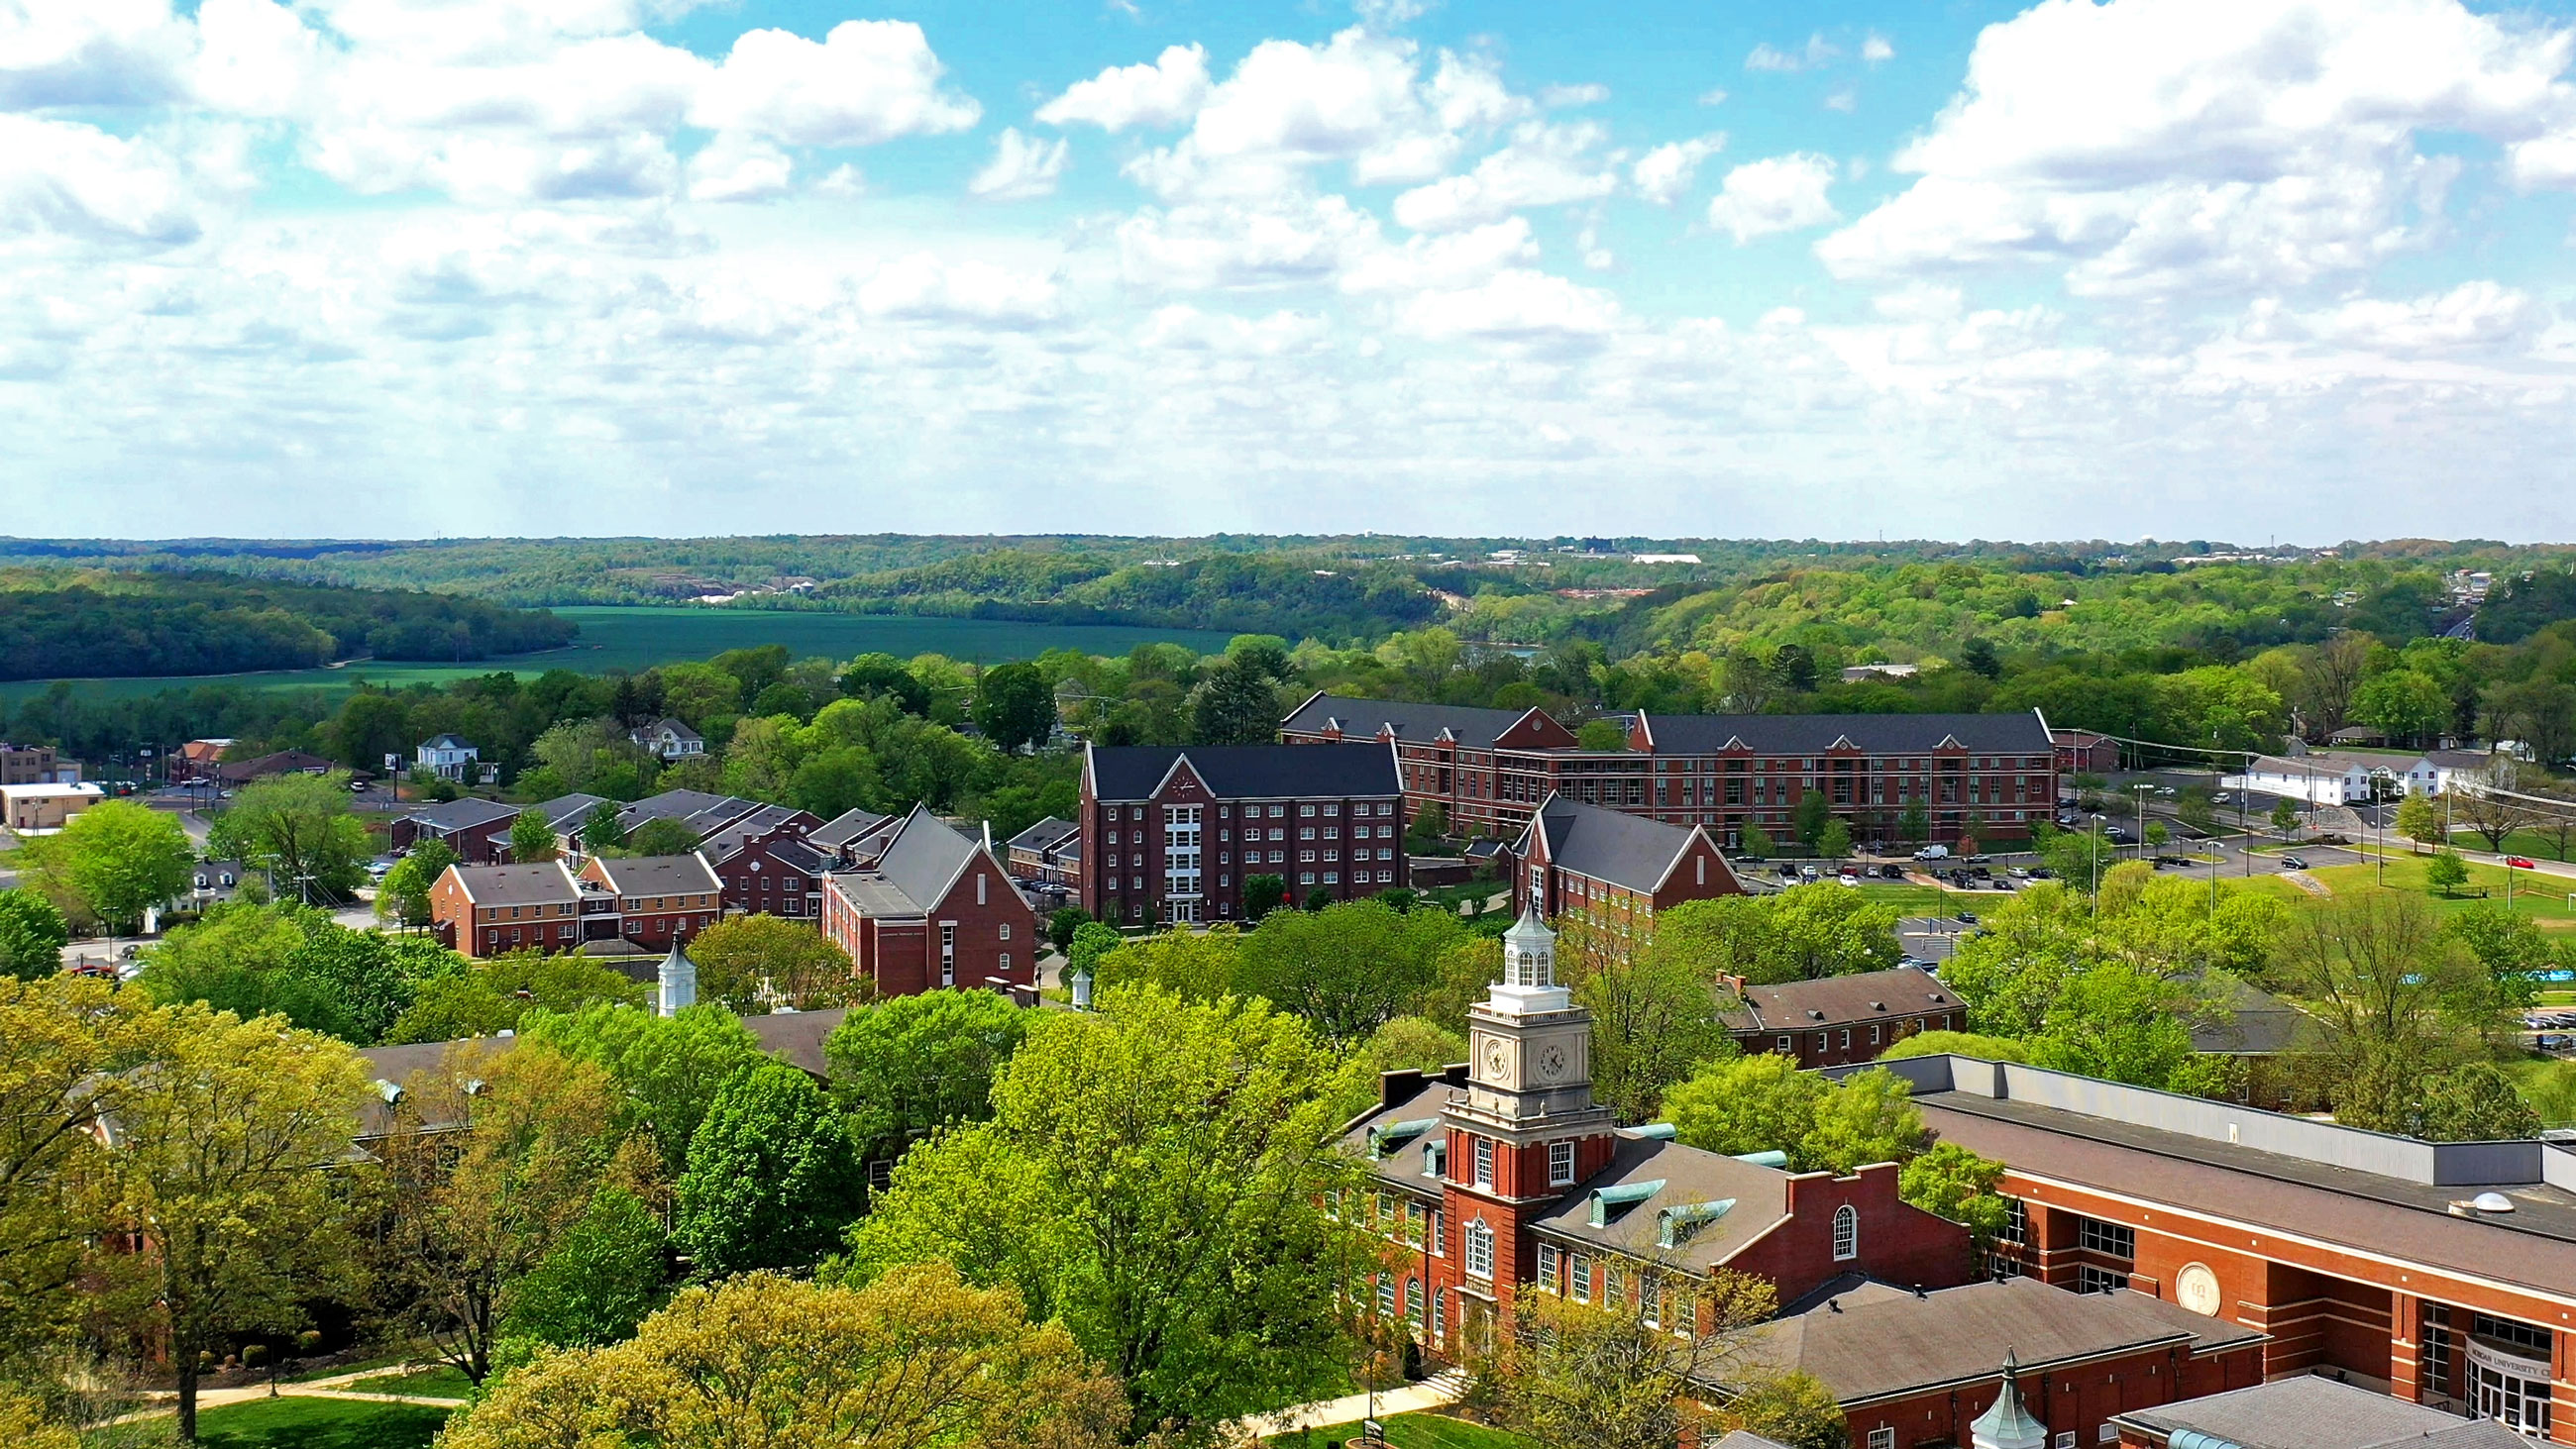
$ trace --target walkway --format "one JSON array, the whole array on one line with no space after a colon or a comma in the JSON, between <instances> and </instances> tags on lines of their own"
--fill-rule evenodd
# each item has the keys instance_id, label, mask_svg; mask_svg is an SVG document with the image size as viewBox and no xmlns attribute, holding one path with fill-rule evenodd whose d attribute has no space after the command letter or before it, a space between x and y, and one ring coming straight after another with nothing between
<instances>
[{"instance_id":1,"label":"walkway","mask_svg":"<svg viewBox=\"0 0 2576 1449\"><path fill-rule=\"evenodd\" d=\"M278 1382L275 1386L276 1397L313 1397L395 1403L452 1408L464 1403L462 1399L355 1391L343 1387L360 1380L401 1375L416 1366L380 1365L311 1380ZM271 1384L264 1382L240 1386L200 1389L197 1406L200 1412L271 1397ZM113 1422L124 1423L171 1414L176 1410L176 1391L151 1391L152 1406L122 1416Z\"/></svg>"},{"instance_id":2,"label":"walkway","mask_svg":"<svg viewBox=\"0 0 2576 1449\"><path fill-rule=\"evenodd\" d=\"M1270 1414L1247 1417L1237 1428L1255 1440L1304 1430L1358 1424L1371 1416L1372 1397L1364 1393L1299 1405ZM1395 1415L1439 1408L1458 1401L1468 1384L1464 1372L1453 1368L1420 1382L1383 1390L1374 1395L1375 1415L1380 1421Z\"/></svg>"}]
</instances>

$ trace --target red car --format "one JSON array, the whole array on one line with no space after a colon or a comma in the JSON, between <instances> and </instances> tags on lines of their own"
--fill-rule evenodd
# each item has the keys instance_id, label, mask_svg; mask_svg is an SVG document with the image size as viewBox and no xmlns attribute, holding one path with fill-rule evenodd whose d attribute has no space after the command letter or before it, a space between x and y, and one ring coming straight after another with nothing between
<instances>
[{"instance_id":1,"label":"red car","mask_svg":"<svg viewBox=\"0 0 2576 1449\"><path fill-rule=\"evenodd\" d=\"M2505 862L2509 868L2530 869L2536 869L2536 862L2529 858L2517 856L2507 856Z\"/></svg>"}]
</instances>

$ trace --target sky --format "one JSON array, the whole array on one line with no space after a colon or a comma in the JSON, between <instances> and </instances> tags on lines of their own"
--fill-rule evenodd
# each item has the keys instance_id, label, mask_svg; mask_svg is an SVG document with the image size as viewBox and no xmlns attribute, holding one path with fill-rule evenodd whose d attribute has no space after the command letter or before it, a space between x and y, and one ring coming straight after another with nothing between
<instances>
[{"instance_id":1,"label":"sky","mask_svg":"<svg viewBox=\"0 0 2576 1449\"><path fill-rule=\"evenodd\" d=\"M2576 537L2576 1L2508 8L2433 0L2112 0L1545 4L1511 0L0 0L0 529L21 536L427 536L1071 531L2284 540Z\"/></svg>"}]
</instances>

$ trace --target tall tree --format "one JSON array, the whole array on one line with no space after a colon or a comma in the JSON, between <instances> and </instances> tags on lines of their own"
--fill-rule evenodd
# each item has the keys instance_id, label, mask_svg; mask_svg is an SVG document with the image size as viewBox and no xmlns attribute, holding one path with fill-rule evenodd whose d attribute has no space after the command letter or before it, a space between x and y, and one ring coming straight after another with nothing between
<instances>
[{"instance_id":1,"label":"tall tree","mask_svg":"<svg viewBox=\"0 0 2576 1449\"><path fill-rule=\"evenodd\" d=\"M2512 757L2498 754L2471 778L2464 772L2449 792L2454 816L2488 841L2489 850L2503 852L2507 838L2530 823L2537 814L2528 801L2518 797L2531 793L2523 788L2526 771Z\"/></svg>"},{"instance_id":2,"label":"tall tree","mask_svg":"<svg viewBox=\"0 0 2576 1449\"><path fill-rule=\"evenodd\" d=\"M14 889L0 892L0 974L23 980L35 980L56 974L62 967L61 953L71 938L69 924L59 906L33 890Z\"/></svg>"},{"instance_id":3,"label":"tall tree","mask_svg":"<svg viewBox=\"0 0 2576 1449\"><path fill-rule=\"evenodd\" d=\"M621 1186L599 1188L583 1212L539 1262L512 1286L501 1331L504 1337L526 1337L556 1348L600 1347L626 1340L660 1301L665 1283L665 1234L659 1218L641 1198Z\"/></svg>"},{"instance_id":4,"label":"tall tree","mask_svg":"<svg viewBox=\"0 0 2576 1449\"><path fill-rule=\"evenodd\" d=\"M940 990L896 998L849 1013L824 1044L833 1091L849 1116L852 1136L868 1160L898 1157L906 1146L946 1126L989 1119L993 1084L1026 1038L1031 1015L992 992L976 990Z\"/></svg>"},{"instance_id":5,"label":"tall tree","mask_svg":"<svg viewBox=\"0 0 2576 1449\"><path fill-rule=\"evenodd\" d=\"M627 833L620 820L621 812L613 802L603 800L592 807L585 818L580 832L583 848L590 853L623 848L629 844Z\"/></svg>"},{"instance_id":6,"label":"tall tree","mask_svg":"<svg viewBox=\"0 0 2576 1449\"><path fill-rule=\"evenodd\" d=\"M1649 1266L1628 1290L1588 1304L1541 1292L1520 1295L1494 1374L1503 1418L1510 1427L1542 1445L1583 1445L1590 1449L1666 1449L1677 1442L1708 1442L1717 1431L1710 1384L1745 1388L1775 1376L1753 1353L1757 1328L1776 1311L1776 1292L1768 1281L1719 1269L1706 1280ZM1683 1315L1698 1331L1677 1334L1671 1325Z\"/></svg>"},{"instance_id":7,"label":"tall tree","mask_svg":"<svg viewBox=\"0 0 2576 1449\"><path fill-rule=\"evenodd\" d=\"M977 684L973 716L976 725L996 747L1010 753L1044 743L1056 722L1054 689L1032 664L1013 663L985 670Z\"/></svg>"},{"instance_id":8,"label":"tall tree","mask_svg":"<svg viewBox=\"0 0 2576 1449\"><path fill-rule=\"evenodd\" d=\"M1638 1122L1652 1118L1670 1085L1686 1078L1698 1063L1733 1054L1734 1044L1721 1023L1709 973L1676 954L1650 950L1635 953L1593 948L1600 928L1569 920L1560 936L1558 960L1574 1001L1594 1014L1592 1073L1595 1096L1611 1105L1623 1121Z\"/></svg>"},{"instance_id":9,"label":"tall tree","mask_svg":"<svg viewBox=\"0 0 2576 1449\"><path fill-rule=\"evenodd\" d=\"M1062 1326L1033 1324L1011 1288L970 1288L945 1264L899 1268L858 1290L755 1274L685 1292L621 1344L547 1355L503 1379L488 1398L461 1411L440 1436L441 1449L532 1449L552 1445L665 1444L737 1449L830 1445L840 1449L911 1449L935 1445L1031 1445L1051 1449L1113 1449L1124 1414L1116 1383L1088 1361Z\"/></svg>"},{"instance_id":10,"label":"tall tree","mask_svg":"<svg viewBox=\"0 0 2576 1449\"><path fill-rule=\"evenodd\" d=\"M801 1011L847 1006L863 993L847 953L812 924L758 913L728 918L689 941L689 956L698 965L700 993L742 1014L764 1013L783 1003Z\"/></svg>"},{"instance_id":11,"label":"tall tree","mask_svg":"<svg viewBox=\"0 0 2576 1449\"><path fill-rule=\"evenodd\" d=\"M603 1185L635 1190L649 1171L650 1152L624 1152L619 1092L605 1070L533 1042L499 1049L484 1041L452 1045L435 1071L414 1075L397 1104L397 1129L383 1144L397 1229L387 1245L398 1275L409 1280L422 1325L442 1357L479 1386L487 1377L511 1292L568 1234Z\"/></svg>"},{"instance_id":12,"label":"tall tree","mask_svg":"<svg viewBox=\"0 0 2576 1449\"><path fill-rule=\"evenodd\" d=\"M660 1150L665 1179L676 1179L686 1168L690 1141L726 1081L766 1059L757 1039L732 1013L713 1003L699 1003L667 1018L631 1006L594 1004L568 1016L546 1011L530 1012L518 1025L520 1040L542 1043L605 1068L624 1094L630 1115L649 1131Z\"/></svg>"},{"instance_id":13,"label":"tall tree","mask_svg":"<svg viewBox=\"0 0 2576 1449\"><path fill-rule=\"evenodd\" d=\"M407 854L388 871L379 885L374 908L378 919L408 926L425 926L431 921L431 890L449 867L463 862L443 840L416 841Z\"/></svg>"},{"instance_id":14,"label":"tall tree","mask_svg":"<svg viewBox=\"0 0 2576 1449\"><path fill-rule=\"evenodd\" d=\"M365 826L353 816L346 775L280 775L248 785L214 823L209 836L209 852L267 870L277 898L326 903L350 900L364 879L363 867L372 846Z\"/></svg>"},{"instance_id":15,"label":"tall tree","mask_svg":"<svg viewBox=\"0 0 2576 1449\"><path fill-rule=\"evenodd\" d=\"M627 844L633 854L644 857L685 855L696 850L701 843L701 838L682 821L671 817L658 817L644 822L631 832Z\"/></svg>"},{"instance_id":16,"label":"tall tree","mask_svg":"<svg viewBox=\"0 0 2576 1449\"><path fill-rule=\"evenodd\" d=\"M950 1260L974 1283L1015 1283L1035 1314L1057 1318L1125 1383L1137 1433L1163 1426L1194 1440L1243 1412L1312 1395L1339 1377L1343 1336L1338 1308L1375 1253L1321 1210L1324 1191L1342 1186L1352 1169L1334 1150L1333 1055L1294 1017L1240 999L1197 1005L1148 988L1105 992L1099 1012L1052 1017L1014 1057L994 1089L995 1120L941 1135L911 1152L852 1239L854 1271L864 1278L906 1262Z\"/></svg>"},{"instance_id":17,"label":"tall tree","mask_svg":"<svg viewBox=\"0 0 2576 1449\"><path fill-rule=\"evenodd\" d=\"M101 1120L135 1079L118 1068L155 1048L169 1021L140 994L84 977L59 974L31 981L0 977L0 1356L29 1349L68 1325L84 1301L78 1277L93 1238L110 1216L101 1195L112 1187L111 1161L95 1135Z\"/></svg>"},{"instance_id":18,"label":"tall tree","mask_svg":"<svg viewBox=\"0 0 2576 1449\"><path fill-rule=\"evenodd\" d=\"M520 864L542 863L556 859L559 850L557 836L549 819L543 811L530 807L521 811L513 820L509 834L509 849L512 862Z\"/></svg>"},{"instance_id":19,"label":"tall tree","mask_svg":"<svg viewBox=\"0 0 2576 1449\"><path fill-rule=\"evenodd\" d=\"M1277 734L1281 712L1277 690L1263 661L1238 655L1210 671L1192 696L1194 735L1197 743L1217 745L1269 743Z\"/></svg>"},{"instance_id":20,"label":"tall tree","mask_svg":"<svg viewBox=\"0 0 2576 1449\"><path fill-rule=\"evenodd\" d=\"M2398 835L2412 842L2419 849L2425 845L2439 845L2447 842L2447 832L2440 812L2429 796L2421 793L2409 793L2400 801L2395 815L2394 828Z\"/></svg>"},{"instance_id":21,"label":"tall tree","mask_svg":"<svg viewBox=\"0 0 2576 1449\"><path fill-rule=\"evenodd\" d=\"M802 1270L829 1253L862 1209L867 1180L843 1115L803 1071L784 1062L766 1061L735 1074L719 1091L690 1143L687 1169L679 1179L672 1235L702 1275L717 1276L766 1268Z\"/></svg>"},{"instance_id":22,"label":"tall tree","mask_svg":"<svg viewBox=\"0 0 2576 1449\"><path fill-rule=\"evenodd\" d=\"M140 928L146 910L170 901L186 890L195 858L193 847L175 818L128 800L107 800L76 815L42 853L39 869L59 872L63 883L112 929L129 934Z\"/></svg>"},{"instance_id":23,"label":"tall tree","mask_svg":"<svg viewBox=\"0 0 2576 1449\"><path fill-rule=\"evenodd\" d=\"M1455 917L1443 912L1401 912L1384 902L1373 900L1333 904L1315 912L1272 912L1240 940L1237 967L1228 988L1263 998L1300 1016L1334 1042L1357 1042L1386 1022L1413 1009L1416 998L1435 980L1442 953L1466 933Z\"/></svg>"},{"instance_id":24,"label":"tall tree","mask_svg":"<svg viewBox=\"0 0 2576 1449\"><path fill-rule=\"evenodd\" d=\"M336 1289L350 1277L353 1261L345 1183L328 1169L347 1158L352 1123L369 1094L360 1060L345 1044L265 1017L249 1021L191 1005L168 1009L168 1028L149 1055L135 1064L115 1102L116 1219L143 1240L155 1290L154 1311L177 1375L179 1439L195 1439L200 1354L221 1349L226 1334L294 1327L305 1301Z\"/></svg>"}]
</instances>

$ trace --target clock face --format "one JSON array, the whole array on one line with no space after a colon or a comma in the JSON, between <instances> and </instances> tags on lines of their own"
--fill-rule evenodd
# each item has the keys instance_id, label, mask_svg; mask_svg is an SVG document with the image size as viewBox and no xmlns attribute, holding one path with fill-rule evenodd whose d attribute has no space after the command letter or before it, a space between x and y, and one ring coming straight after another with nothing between
<instances>
[{"instance_id":1,"label":"clock face","mask_svg":"<svg viewBox=\"0 0 2576 1449\"><path fill-rule=\"evenodd\" d=\"M1565 1047L1560 1043L1550 1043L1543 1048L1537 1057L1536 1066L1538 1075L1545 1080L1553 1081L1563 1076L1568 1066L1568 1057Z\"/></svg>"},{"instance_id":2,"label":"clock face","mask_svg":"<svg viewBox=\"0 0 2576 1449\"><path fill-rule=\"evenodd\" d=\"M1499 1080L1507 1076L1510 1063L1510 1051L1507 1043L1498 1038L1488 1040L1485 1052L1485 1062L1488 1078Z\"/></svg>"},{"instance_id":3,"label":"clock face","mask_svg":"<svg viewBox=\"0 0 2576 1449\"><path fill-rule=\"evenodd\" d=\"M2204 1264L2194 1262L2183 1267L2175 1277L2176 1300L2181 1306L2205 1316L2217 1316L2222 1306L2222 1290L2214 1272Z\"/></svg>"}]
</instances>

